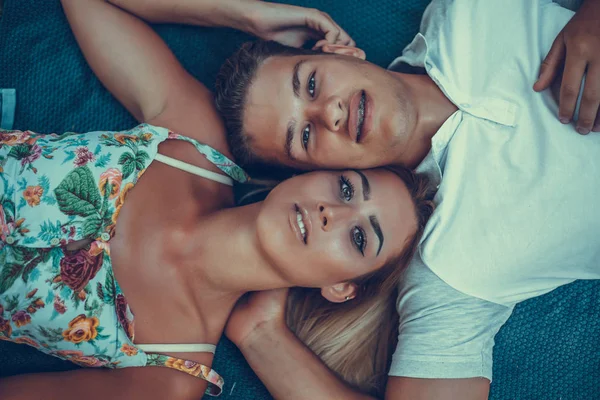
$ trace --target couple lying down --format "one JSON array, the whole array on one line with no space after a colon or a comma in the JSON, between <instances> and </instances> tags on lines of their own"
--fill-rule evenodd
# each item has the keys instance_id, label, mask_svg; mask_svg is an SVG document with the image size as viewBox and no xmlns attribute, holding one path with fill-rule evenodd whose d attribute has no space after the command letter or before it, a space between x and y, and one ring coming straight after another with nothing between
<instances>
[{"instance_id":1,"label":"couple lying down","mask_svg":"<svg viewBox=\"0 0 600 400\"><path fill-rule=\"evenodd\" d=\"M99 398L199 398L204 391L218 395L224 380L210 368L214 346L225 329L276 398L364 398L360 392L382 397L389 368L388 399L423 398L458 390L462 398L485 398L489 389L493 336L516 303L580 278L598 278L598 268L592 262L597 251L589 239L600 224L592 209L567 207L582 195L564 189L566 184L592 197L600 190L593 177L598 139L592 135L581 137L556 119L557 107L550 94L531 90L540 63L573 13L548 1L528 7L515 1L516 17L501 19L504 2L486 2L478 12L496 16L476 38L460 20L475 12L469 2L432 2L425 15L421 32L393 67L417 66L423 74L387 71L366 62L350 37L325 14L303 8L258 2L182 2L176 7L163 1L63 0L63 7L85 57L101 81L142 124L130 131L51 135L15 131L2 133L0 338L30 345L85 367L111 367L1 379L0 390L6 398L58 397L66 383ZM317 37L314 52L264 41L245 45L222 67L217 84L216 109L212 94L186 72L144 20L232 27L294 47ZM278 184L262 202L233 208L232 181L247 182L248 176L232 159L245 166L284 167L298 171L328 169L299 174ZM584 101L579 106L578 129L585 129L591 107ZM549 220L570 234L569 242L561 246ZM490 65L482 65L460 51L465 44L473 54L484 54ZM521 36L534 40L537 48L513 46ZM281 379L296 370L303 389ZM298 337L330 367L329 371L298 341ZM455 347L465 359L444 352L443 347ZM463 347L451 343L467 336L474 338ZM249 291L262 292L233 307ZM509 25L513 36L497 33ZM282 336L263 329L275 325ZM398 289L400 322L395 308Z\"/></svg>"}]
</instances>

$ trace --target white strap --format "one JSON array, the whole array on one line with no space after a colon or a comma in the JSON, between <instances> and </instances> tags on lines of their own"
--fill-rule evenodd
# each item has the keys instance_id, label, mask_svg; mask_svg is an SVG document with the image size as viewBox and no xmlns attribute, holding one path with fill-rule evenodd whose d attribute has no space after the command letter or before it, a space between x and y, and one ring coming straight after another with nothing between
<instances>
[{"instance_id":1,"label":"white strap","mask_svg":"<svg viewBox=\"0 0 600 400\"><path fill-rule=\"evenodd\" d=\"M186 163L182 161L165 156L161 154L156 154L155 160L163 163L178 169L191 173L195 175L203 177L226 185L233 186L233 180L225 175L220 174Z\"/></svg>"},{"instance_id":2,"label":"white strap","mask_svg":"<svg viewBox=\"0 0 600 400\"><path fill-rule=\"evenodd\" d=\"M178 353L191 353L200 352L215 353L216 347L215 345L207 344L146 344L142 345L136 344L134 345L145 352L162 353L171 353L169 352Z\"/></svg>"}]
</instances>

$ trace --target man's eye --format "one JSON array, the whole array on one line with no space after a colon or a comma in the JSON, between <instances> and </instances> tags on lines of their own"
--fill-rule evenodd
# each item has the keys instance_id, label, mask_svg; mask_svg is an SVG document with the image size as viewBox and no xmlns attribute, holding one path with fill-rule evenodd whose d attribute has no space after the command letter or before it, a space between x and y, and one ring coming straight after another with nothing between
<instances>
[{"instance_id":1,"label":"man's eye","mask_svg":"<svg viewBox=\"0 0 600 400\"><path fill-rule=\"evenodd\" d=\"M302 145L305 151L308 151L308 144L310 136L310 125L307 125L302 132L302 138L301 136Z\"/></svg>"},{"instance_id":2,"label":"man's eye","mask_svg":"<svg viewBox=\"0 0 600 400\"><path fill-rule=\"evenodd\" d=\"M340 178L340 195L342 199L343 200L347 201L351 201L354 195L354 187L350 181L344 176L342 175Z\"/></svg>"},{"instance_id":3,"label":"man's eye","mask_svg":"<svg viewBox=\"0 0 600 400\"><path fill-rule=\"evenodd\" d=\"M313 72L310 77L308 83L307 87L309 95L314 98L315 94L316 83L315 82L315 73Z\"/></svg>"},{"instance_id":4,"label":"man's eye","mask_svg":"<svg viewBox=\"0 0 600 400\"><path fill-rule=\"evenodd\" d=\"M353 244L360 252L364 257L364 252L366 245L366 240L364 231L359 227L357 226L351 229L351 237Z\"/></svg>"}]
</instances>

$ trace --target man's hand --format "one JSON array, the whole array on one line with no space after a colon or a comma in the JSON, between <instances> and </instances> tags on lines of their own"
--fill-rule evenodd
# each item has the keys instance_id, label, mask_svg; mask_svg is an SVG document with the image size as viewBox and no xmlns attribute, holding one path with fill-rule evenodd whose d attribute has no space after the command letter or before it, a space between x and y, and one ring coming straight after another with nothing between
<instances>
[{"instance_id":1,"label":"man's hand","mask_svg":"<svg viewBox=\"0 0 600 400\"><path fill-rule=\"evenodd\" d=\"M247 342L251 340L254 335L259 334L263 329L279 330L283 330L287 329L285 322L285 311L288 289L272 290L252 293L248 294L241 299L235 307L230 316L225 329L225 333L230 340L240 348Z\"/></svg>"},{"instance_id":2,"label":"man's hand","mask_svg":"<svg viewBox=\"0 0 600 400\"><path fill-rule=\"evenodd\" d=\"M588 134L590 130L600 133L600 0L586 0L574 16L558 35L541 66L539 79L534 86L534 90L540 91L549 87L558 76L563 68L559 99L559 118L562 123L569 123L574 116L576 103L584 75L588 71L583 93L577 123L577 131L581 134Z\"/></svg>"},{"instance_id":3,"label":"man's hand","mask_svg":"<svg viewBox=\"0 0 600 400\"><path fill-rule=\"evenodd\" d=\"M341 44L354 47L355 43L349 35L327 14L318 10L282 4L260 2L247 3L250 25L242 29L265 40L272 40L293 47L301 47L307 40L320 40L324 39L331 44Z\"/></svg>"}]
</instances>

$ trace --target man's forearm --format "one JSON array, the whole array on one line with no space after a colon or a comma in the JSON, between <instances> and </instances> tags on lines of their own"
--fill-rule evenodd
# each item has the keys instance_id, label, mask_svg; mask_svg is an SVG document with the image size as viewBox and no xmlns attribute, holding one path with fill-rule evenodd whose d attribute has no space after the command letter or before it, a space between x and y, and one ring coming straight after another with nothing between
<instances>
[{"instance_id":1,"label":"man's forearm","mask_svg":"<svg viewBox=\"0 0 600 400\"><path fill-rule=\"evenodd\" d=\"M333 399L356 400L373 400L373 398L354 391L347 386L340 380L306 347L297 339L291 331L286 329L279 331L265 330L256 334L252 340L248 340L240 348L246 359L274 398L289 400L329 400Z\"/></svg>"},{"instance_id":2,"label":"man's forearm","mask_svg":"<svg viewBox=\"0 0 600 400\"><path fill-rule=\"evenodd\" d=\"M203 26L218 27L228 27L243 30L248 23L247 18L250 13L249 11L256 2L255 0L107 0L111 3L141 18L153 23L176 23Z\"/></svg>"}]
</instances>

